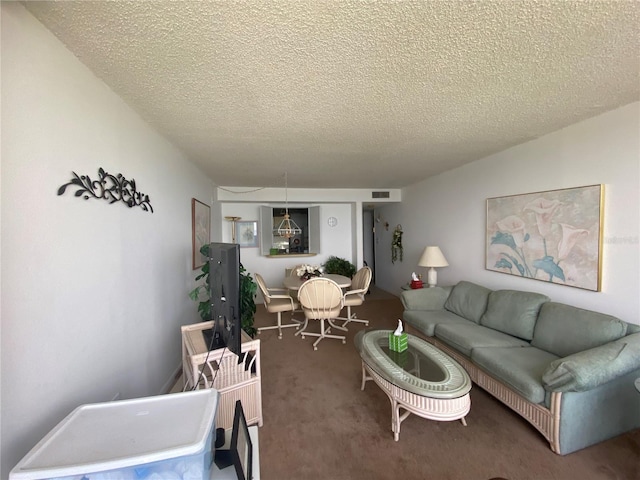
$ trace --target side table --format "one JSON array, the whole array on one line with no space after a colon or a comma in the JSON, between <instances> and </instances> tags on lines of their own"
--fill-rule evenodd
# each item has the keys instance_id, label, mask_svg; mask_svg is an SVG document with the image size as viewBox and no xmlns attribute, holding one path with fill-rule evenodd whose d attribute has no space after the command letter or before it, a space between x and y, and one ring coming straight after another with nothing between
<instances>
[{"instance_id":1,"label":"side table","mask_svg":"<svg viewBox=\"0 0 640 480\"><path fill-rule=\"evenodd\" d=\"M263 425L261 389L260 340L251 338L243 330L241 342L241 360L239 364L237 354L227 350L221 349L209 351L203 337L203 331L212 328L213 321L181 326L182 343L183 378L186 388L216 388L220 394L216 423L219 428L232 428L234 415L235 401L241 400L247 423Z\"/></svg>"}]
</instances>

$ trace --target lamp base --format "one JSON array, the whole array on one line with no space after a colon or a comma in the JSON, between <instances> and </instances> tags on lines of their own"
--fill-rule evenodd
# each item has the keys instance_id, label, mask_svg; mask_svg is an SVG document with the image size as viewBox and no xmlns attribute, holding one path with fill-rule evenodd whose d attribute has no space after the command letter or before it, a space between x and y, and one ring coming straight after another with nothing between
<instances>
[{"instance_id":1,"label":"lamp base","mask_svg":"<svg viewBox=\"0 0 640 480\"><path fill-rule=\"evenodd\" d=\"M427 283L429 288L432 288L436 286L437 282L437 271L432 267L428 269L427 276Z\"/></svg>"}]
</instances>

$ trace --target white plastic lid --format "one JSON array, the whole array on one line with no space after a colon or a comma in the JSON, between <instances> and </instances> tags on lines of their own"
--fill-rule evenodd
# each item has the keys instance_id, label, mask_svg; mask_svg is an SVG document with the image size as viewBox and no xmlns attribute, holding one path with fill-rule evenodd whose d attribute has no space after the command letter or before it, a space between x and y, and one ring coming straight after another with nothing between
<instances>
[{"instance_id":1,"label":"white plastic lid","mask_svg":"<svg viewBox=\"0 0 640 480\"><path fill-rule=\"evenodd\" d=\"M214 389L204 389L197 391L86 405L78 407L45 436L11 471L9 480L28 480L76 475L122 468L198 453L204 449L207 438L214 425L219 393Z\"/></svg>"}]
</instances>

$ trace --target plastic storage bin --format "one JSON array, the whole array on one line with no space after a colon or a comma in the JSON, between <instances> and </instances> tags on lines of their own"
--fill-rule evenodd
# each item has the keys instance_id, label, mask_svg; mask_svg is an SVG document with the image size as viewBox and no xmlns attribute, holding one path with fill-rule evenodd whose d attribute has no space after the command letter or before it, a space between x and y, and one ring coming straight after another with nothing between
<instances>
[{"instance_id":1,"label":"plastic storage bin","mask_svg":"<svg viewBox=\"0 0 640 480\"><path fill-rule=\"evenodd\" d=\"M48 479L81 480L136 480L140 479L159 480L163 479L204 480L209 478L215 439L215 420L219 393L213 388L191 392L171 394L135 399L79 406L41 440L10 472L9 480L35 480Z\"/></svg>"}]
</instances>

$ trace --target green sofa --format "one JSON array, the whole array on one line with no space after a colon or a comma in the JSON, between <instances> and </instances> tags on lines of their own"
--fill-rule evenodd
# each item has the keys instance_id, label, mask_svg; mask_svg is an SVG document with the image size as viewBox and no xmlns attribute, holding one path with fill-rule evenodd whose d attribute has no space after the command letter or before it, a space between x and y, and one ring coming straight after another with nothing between
<instances>
[{"instance_id":1,"label":"green sofa","mask_svg":"<svg viewBox=\"0 0 640 480\"><path fill-rule=\"evenodd\" d=\"M512 290L492 290L463 280L455 286L428 288L403 291L400 297L404 307L403 317L407 331L427 340L457 360L467 371L474 382L520 414L544 435L554 452L564 455L640 427L640 393L635 389L634 380L640 376L640 326L624 322L611 316L551 301L548 297L536 293Z\"/></svg>"}]
</instances>

